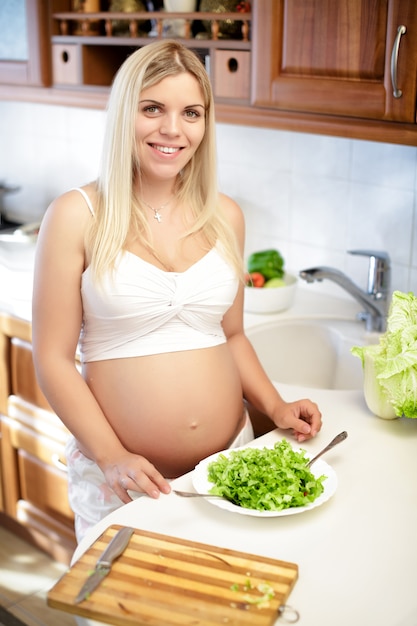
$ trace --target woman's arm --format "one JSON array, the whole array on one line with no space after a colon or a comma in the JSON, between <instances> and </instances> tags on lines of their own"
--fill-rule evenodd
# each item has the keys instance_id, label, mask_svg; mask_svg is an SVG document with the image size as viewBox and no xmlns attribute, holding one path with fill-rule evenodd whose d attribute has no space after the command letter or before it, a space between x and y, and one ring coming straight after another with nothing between
<instances>
[{"instance_id":1,"label":"woman's arm","mask_svg":"<svg viewBox=\"0 0 417 626\"><path fill-rule=\"evenodd\" d=\"M321 414L316 404L307 399L286 403L268 377L262 366L252 345L244 333L243 319L244 287L241 283L233 305L227 312L223 320L223 327L240 376L244 398L273 421L277 427L293 430L296 438L300 442L316 435L321 427ZM242 251L244 244L244 219L241 211L237 204L230 199L223 196L222 201L236 232Z\"/></svg>"},{"instance_id":2,"label":"woman's arm","mask_svg":"<svg viewBox=\"0 0 417 626\"><path fill-rule=\"evenodd\" d=\"M79 442L86 454L97 463L105 474L107 481L124 503L131 500L120 483L128 476L136 483L136 489L157 497L160 490L169 490L168 484L150 462L142 457L130 454L122 445L75 364L75 355L82 322L81 280L85 265L84 234L92 217L82 197L78 192L72 191L55 200L47 210L41 225L36 252L32 316L34 362L39 384L52 408ZM134 488L129 480L129 490Z\"/></svg>"}]
</instances>

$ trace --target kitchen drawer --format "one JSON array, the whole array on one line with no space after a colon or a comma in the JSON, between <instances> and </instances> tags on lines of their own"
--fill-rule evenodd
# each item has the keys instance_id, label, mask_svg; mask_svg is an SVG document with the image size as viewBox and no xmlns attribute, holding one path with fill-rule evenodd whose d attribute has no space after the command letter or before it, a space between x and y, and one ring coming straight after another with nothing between
<instances>
[{"instance_id":1,"label":"kitchen drawer","mask_svg":"<svg viewBox=\"0 0 417 626\"><path fill-rule=\"evenodd\" d=\"M56 85L81 85L83 80L82 73L82 47L75 44L52 44L52 51L53 83Z\"/></svg>"},{"instance_id":2,"label":"kitchen drawer","mask_svg":"<svg viewBox=\"0 0 417 626\"><path fill-rule=\"evenodd\" d=\"M69 520L73 520L73 513L68 503L67 486L67 479L65 473L41 461L36 457L28 453L22 449L18 449L18 462L21 493L21 498L54 517L60 516L64 519Z\"/></svg>"},{"instance_id":3,"label":"kitchen drawer","mask_svg":"<svg viewBox=\"0 0 417 626\"><path fill-rule=\"evenodd\" d=\"M26 427L7 417L1 420L10 429L11 443L15 449L22 449L37 457L43 462L52 466L62 472L66 473L65 456L65 450L63 445L47 437L40 435L31 429Z\"/></svg>"},{"instance_id":4,"label":"kitchen drawer","mask_svg":"<svg viewBox=\"0 0 417 626\"><path fill-rule=\"evenodd\" d=\"M7 416L13 420L13 423L18 423L26 427L33 432L47 439L60 445L60 449L64 448L70 435L69 432L56 414L51 411L39 408L33 404L17 396L11 395L7 401Z\"/></svg>"},{"instance_id":5,"label":"kitchen drawer","mask_svg":"<svg viewBox=\"0 0 417 626\"><path fill-rule=\"evenodd\" d=\"M67 492L67 482L64 447L60 444L39 435L30 429L6 417L2 421L2 428L7 430L9 443L15 451L19 486L19 498L28 501L46 513L61 516L65 519L73 520L73 513L69 506Z\"/></svg>"},{"instance_id":6,"label":"kitchen drawer","mask_svg":"<svg viewBox=\"0 0 417 626\"><path fill-rule=\"evenodd\" d=\"M213 70L213 89L215 98L226 98L244 100L249 100L250 94L250 51L224 50L215 50L213 56L214 65Z\"/></svg>"},{"instance_id":7,"label":"kitchen drawer","mask_svg":"<svg viewBox=\"0 0 417 626\"><path fill-rule=\"evenodd\" d=\"M31 344L18 338L14 337L11 340L11 393L39 407L51 410L50 406L38 385L35 372L33 361Z\"/></svg>"}]
</instances>

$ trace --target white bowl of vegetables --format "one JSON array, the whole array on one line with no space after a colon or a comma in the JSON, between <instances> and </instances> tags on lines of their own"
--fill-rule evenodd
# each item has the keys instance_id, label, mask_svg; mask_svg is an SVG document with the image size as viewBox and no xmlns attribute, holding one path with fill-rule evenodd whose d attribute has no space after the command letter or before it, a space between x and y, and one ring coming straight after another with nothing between
<instances>
[{"instance_id":1,"label":"white bowl of vegetables","mask_svg":"<svg viewBox=\"0 0 417 626\"><path fill-rule=\"evenodd\" d=\"M280 312L289 308L293 305L298 280L296 276L289 273L284 270L284 261L282 255L276 250L273 249L256 252L250 255L247 262L247 272L245 278L244 308L245 312L266 314Z\"/></svg>"}]
</instances>

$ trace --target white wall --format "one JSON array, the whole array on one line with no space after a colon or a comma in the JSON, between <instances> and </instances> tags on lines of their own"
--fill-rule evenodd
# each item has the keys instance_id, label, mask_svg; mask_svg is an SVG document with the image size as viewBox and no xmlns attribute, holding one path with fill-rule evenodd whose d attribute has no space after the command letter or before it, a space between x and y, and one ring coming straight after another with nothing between
<instances>
[{"instance_id":1,"label":"white wall","mask_svg":"<svg viewBox=\"0 0 417 626\"><path fill-rule=\"evenodd\" d=\"M219 181L221 189L236 199L245 212L247 223L247 253L267 247L278 247L286 260L287 269L296 272L303 268L318 265L330 265L345 271L361 286L366 286L367 260L346 254L346 250L358 248L386 250L392 258L392 288L404 291L417 291L417 148L248 127L218 124ZM9 212L20 211L30 220L39 218L53 198L69 188L83 184L95 178L99 159L105 115L102 111L26 103L0 102L0 182L21 187L20 191L4 198ZM345 297L340 288L329 282L306 287Z\"/></svg>"}]
</instances>

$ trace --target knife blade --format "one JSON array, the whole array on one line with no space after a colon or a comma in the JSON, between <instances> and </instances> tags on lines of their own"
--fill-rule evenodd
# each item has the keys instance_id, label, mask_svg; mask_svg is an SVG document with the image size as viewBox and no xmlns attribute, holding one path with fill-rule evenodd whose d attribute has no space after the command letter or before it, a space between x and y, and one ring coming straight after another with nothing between
<instances>
[{"instance_id":1,"label":"knife blade","mask_svg":"<svg viewBox=\"0 0 417 626\"><path fill-rule=\"evenodd\" d=\"M76 605L89 597L92 592L96 589L111 570L113 562L123 553L127 546L134 531L134 528L128 527L124 527L117 532L99 558L96 563L95 568L83 585L75 600Z\"/></svg>"}]
</instances>

